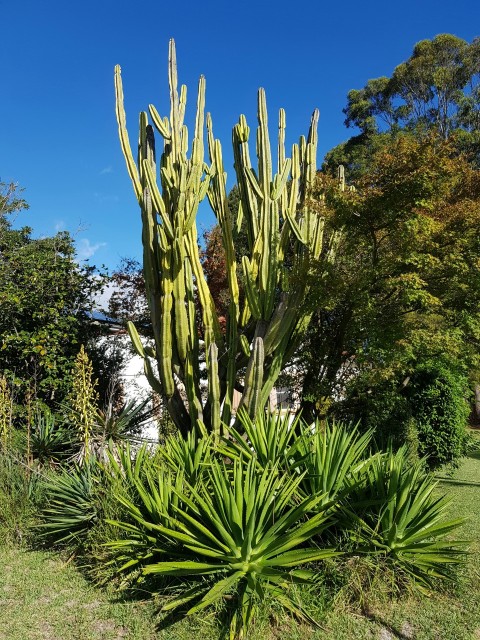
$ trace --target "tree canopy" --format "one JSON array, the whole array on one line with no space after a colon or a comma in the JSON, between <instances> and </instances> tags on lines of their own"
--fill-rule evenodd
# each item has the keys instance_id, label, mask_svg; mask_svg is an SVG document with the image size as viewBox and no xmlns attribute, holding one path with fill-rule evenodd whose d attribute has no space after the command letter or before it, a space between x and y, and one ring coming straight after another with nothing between
<instances>
[{"instance_id":1,"label":"tree canopy","mask_svg":"<svg viewBox=\"0 0 480 640\"><path fill-rule=\"evenodd\" d=\"M391 76L370 79L362 89L352 89L348 94L345 110L347 127L357 127L361 132L327 153L326 166L333 167L340 162L348 166L350 178L356 178L367 165L371 152L400 132L415 132L416 136L434 131L442 139L454 138L457 149L468 152L477 165L480 161L480 41L477 37L470 43L451 34L441 34L430 40L424 40L416 44L410 58L396 67Z\"/></svg>"},{"instance_id":2,"label":"tree canopy","mask_svg":"<svg viewBox=\"0 0 480 640\"><path fill-rule=\"evenodd\" d=\"M12 228L12 216L27 205L14 185L2 185L0 207L0 370L14 385L17 403L21 405L27 396L52 406L64 399L70 387L72 365L82 343L86 344L92 336L91 314L95 296L103 287L103 278L94 267L80 264L76 261L74 241L67 232L60 232L51 237L35 238L30 227ZM101 347L91 343L92 350L100 356ZM101 368L106 366L105 358L99 357L97 361L102 363Z\"/></svg>"},{"instance_id":3,"label":"tree canopy","mask_svg":"<svg viewBox=\"0 0 480 640\"><path fill-rule=\"evenodd\" d=\"M399 389L421 362L440 361L463 374L477 375L479 365L480 337L480 316L478 312L480 285L478 214L480 199L480 174L455 147L453 141L441 141L433 134L427 137L399 136L373 154L368 168L357 181L355 190L348 193L331 212L330 224L343 229L336 265L329 281L318 287L316 319L299 354L305 368L304 399L321 406L320 398L343 399L358 391L360 383L371 394L376 389L384 389L385 381Z\"/></svg>"}]
</instances>

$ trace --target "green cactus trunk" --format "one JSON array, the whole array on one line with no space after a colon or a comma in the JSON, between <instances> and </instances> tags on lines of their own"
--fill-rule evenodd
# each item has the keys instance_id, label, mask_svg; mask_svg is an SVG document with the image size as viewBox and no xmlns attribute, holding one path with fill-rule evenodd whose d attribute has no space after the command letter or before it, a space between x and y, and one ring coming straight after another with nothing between
<instances>
[{"instance_id":1,"label":"green cactus trunk","mask_svg":"<svg viewBox=\"0 0 480 640\"><path fill-rule=\"evenodd\" d=\"M234 390L242 390L241 402L252 418L263 409L279 374L301 339L310 319L307 303L311 265L319 260L323 245L324 218L308 207L309 193L316 174L316 158L318 110L313 113L308 137L293 145L291 158L285 157L285 111L279 111L277 173L273 171L264 89L258 91L258 124L256 140L257 170L252 167L249 150L249 128L243 115L233 130L234 165L241 198L240 216L246 219L249 255L237 256L233 239L232 214L229 210L221 144L214 136L211 118L206 116L209 162L204 161L205 78L199 80L195 130L189 157L187 128L183 123L186 104L186 87L182 86L178 95L175 45L171 39L169 49L170 116L162 118L151 104L149 110L153 124L163 141L160 164L157 169L154 131L145 113L141 113L137 164L133 158L126 127L120 66L115 69L117 112L120 139L127 166L142 213L145 281L155 340L155 350L145 349L133 325L128 326L136 352L145 360L145 372L152 387L166 397L169 411L175 424L184 435L197 428L220 435L222 421L228 424L232 417ZM230 305L225 336L221 331L212 297L199 258L196 218L199 204L207 196L221 229L226 258ZM240 298L237 277L237 261L243 268L245 295ZM203 393L201 382L204 368L208 379L207 387ZM287 268L284 260L287 250L291 259Z\"/></svg>"}]
</instances>

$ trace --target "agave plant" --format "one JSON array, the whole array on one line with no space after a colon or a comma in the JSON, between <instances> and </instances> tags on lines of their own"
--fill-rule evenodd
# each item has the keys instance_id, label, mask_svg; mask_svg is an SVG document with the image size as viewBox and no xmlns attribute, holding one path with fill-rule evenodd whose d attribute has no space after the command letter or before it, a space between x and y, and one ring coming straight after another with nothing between
<instances>
[{"instance_id":1,"label":"agave plant","mask_svg":"<svg viewBox=\"0 0 480 640\"><path fill-rule=\"evenodd\" d=\"M240 637L249 624L259 601L271 595L287 609L302 619L314 622L292 595L291 586L296 583L308 583L314 581L315 571L297 569L301 565L338 555L335 550L311 545L310 540L331 524L332 508L326 505L310 518L305 518L323 499L322 494L300 498L297 491L303 476L292 477L275 473L276 469L259 470L255 457L246 462L240 457L228 468L224 463L213 458L196 486L164 472L154 488L151 482L146 485L137 480L137 490L144 502L140 508L120 495L119 499L134 523L114 522L127 534L127 538L109 543L125 559L124 570L142 564L144 575L169 576L185 576L197 582L192 588L167 602L163 609L167 611L189 604L188 615L197 612L227 597L235 600L237 613L232 620L232 633Z\"/></svg>"},{"instance_id":2,"label":"agave plant","mask_svg":"<svg viewBox=\"0 0 480 640\"><path fill-rule=\"evenodd\" d=\"M396 452L388 451L385 455L375 457L367 469L367 480L363 495L358 495L359 501L345 510L350 519L359 526L364 552L383 554L392 561L397 569L413 577L418 587L425 592L431 588L433 578L450 578L449 567L463 561L464 552L459 549L466 543L444 539L445 536L463 524L464 519L460 518L448 520L444 519L450 501L443 497L436 497L434 493L437 484L432 475L426 472L423 460L412 461L407 448L403 447Z\"/></svg>"},{"instance_id":3,"label":"agave plant","mask_svg":"<svg viewBox=\"0 0 480 640\"><path fill-rule=\"evenodd\" d=\"M317 423L314 427L309 438L305 437L298 439L296 445L296 453L297 459L294 463L304 474L300 487L304 495L323 495L323 501L327 502L340 498L358 486L360 475L370 463L370 459L366 455L372 436L371 432L360 434L355 426L347 426L341 423L327 424L323 426Z\"/></svg>"},{"instance_id":4,"label":"agave plant","mask_svg":"<svg viewBox=\"0 0 480 640\"><path fill-rule=\"evenodd\" d=\"M42 465L54 465L59 463L67 457L71 453L72 441L71 435L67 429L56 422L55 416L48 411L38 411L30 436L29 446L32 457Z\"/></svg>"},{"instance_id":5,"label":"agave plant","mask_svg":"<svg viewBox=\"0 0 480 640\"><path fill-rule=\"evenodd\" d=\"M210 463L212 454L213 440L212 436L205 434L199 437L194 431L192 431L184 438L177 434L168 436L163 446L159 451L161 457L173 473L177 473L179 469L181 469L188 483L194 485Z\"/></svg>"},{"instance_id":6,"label":"agave plant","mask_svg":"<svg viewBox=\"0 0 480 640\"><path fill-rule=\"evenodd\" d=\"M238 428L231 426L226 428L227 434L220 449L224 454L233 459L241 456L246 460L254 458L261 469L277 464L282 469L289 468L294 457L298 462L298 449L300 440L311 435L311 430L298 416L292 420L290 415L267 411L258 415L254 422L243 408L238 411L237 420Z\"/></svg>"},{"instance_id":7,"label":"agave plant","mask_svg":"<svg viewBox=\"0 0 480 640\"><path fill-rule=\"evenodd\" d=\"M79 545L85 541L91 529L99 521L99 503L96 491L99 484L98 469L94 462L89 462L81 466L76 466L64 471L50 479L46 487L46 492L49 497L47 506L42 510L41 515L44 521L41 527L48 536L56 543L73 543Z\"/></svg>"}]
</instances>

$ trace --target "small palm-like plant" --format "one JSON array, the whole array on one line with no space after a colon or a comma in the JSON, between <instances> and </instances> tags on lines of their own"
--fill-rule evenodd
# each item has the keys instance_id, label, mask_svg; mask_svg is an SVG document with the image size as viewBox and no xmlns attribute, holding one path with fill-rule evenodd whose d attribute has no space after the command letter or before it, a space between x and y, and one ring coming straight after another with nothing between
<instances>
[{"instance_id":1,"label":"small palm-like plant","mask_svg":"<svg viewBox=\"0 0 480 640\"><path fill-rule=\"evenodd\" d=\"M357 496L358 502L345 509L352 522L358 524L364 552L383 554L392 561L397 569L413 577L418 587L427 592L434 578L450 578L449 566L463 562L464 553L459 549L464 543L445 539L445 536L463 524L464 519L460 518L448 520L443 519L450 503L445 497L436 497L434 491L437 484L432 475L426 472L422 461L412 461L407 449L403 447L396 452L389 451L382 456L376 456L368 467L365 489Z\"/></svg>"},{"instance_id":2,"label":"small palm-like plant","mask_svg":"<svg viewBox=\"0 0 480 640\"><path fill-rule=\"evenodd\" d=\"M88 462L82 466L75 466L56 475L47 483L46 492L49 498L47 506L41 512L44 522L42 528L49 537L56 543L73 543L77 545L83 544L92 528L99 521L99 502L97 494L97 488L99 484L98 469L94 462Z\"/></svg>"},{"instance_id":3,"label":"small palm-like plant","mask_svg":"<svg viewBox=\"0 0 480 640\"><path fill-rule=\"evenodd\" d=\"M254 458L246 463L239 457L228 469L222 461L212 459L196 486L163 474L154 490L151 482L147 487L137 481L137 490L144 503L140 508L123 497L118 497L134 523L114 523L128 534L128 538L110 543L125 559L124 569L135 565L140 557L145 575L186 576L198 584L170 601L163 608L167 611L191 603L187 615L201 610L229 596L237 602L237 611L232 620L232 632L239 637L248 626L259 601L270 595L298 617L314 622L292 595L291 586L295 583L310 583L316 574L312 571L300 570L298 566L337 555L334 550L314 546L308 543L331 523L332 510L329 504L309 518L305 518L324 497L319 495L300 498L297 490L303 476L291 477L277 474L275 468L260 470ZM166 554L164 562L158 557Z\"/></svg>"},{"instance_id":4,"label":"small palm-like plant","mask_svg":"<svg viewBox=\"0 0 480 640\"><path fill-rule=\"evenodd\" d=\"M67 429L56 422L54 415L47 411L39 411L30 434L30 451L33 459L38 461L42 465L57 465L71 453L72 441L71 435Z\"/></svg>"},{"instance_id":5,"label":"small palm-like plant","mask_svg":"<svg viewBox=\"0 0 480 640\"><path fill-rule=\"evenodd\" d=\"M238 428L231 426L227 428L227 434L221 447L224 454L233 459L241 456L246 460L255 458L260 468L270 467L275 464L284 469L290 467L293 459L298 460L298 449L301 440L308 439L312 433L310 427L298 416L292 420L291 416L279 413L266 412L258 415L254 422L244 409L240 409L237 416Z\"/></svg>"},{"instance_id":6,"label":"small palm-like plant","mask_svg":"<svg viewBox=\"0 0 480 640\"><path fill-rule=\"evenodd\" d=\"M372 437L371 431L361 435L356 428L339 423L327 424L323 427L317 423L311 435L297 440L296 447L297 459L294 464L305 473L300 488L305 495L324 495L323 501L328 502L346 495L349 491L357 486L361 474L370 463L366 453Z\"/></svg>"}]
</instances>

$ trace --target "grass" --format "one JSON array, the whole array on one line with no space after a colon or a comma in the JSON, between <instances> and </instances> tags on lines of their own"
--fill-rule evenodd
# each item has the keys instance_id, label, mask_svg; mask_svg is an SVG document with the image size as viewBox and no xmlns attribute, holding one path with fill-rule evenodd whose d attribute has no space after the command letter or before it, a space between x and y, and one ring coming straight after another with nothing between
<instances>
[{"instance_id":1,"label":"grass","mask_svg":"<svg viewBox=\"0 0 480 640\"><path fill-rule=\"evenodd\" d=\"M0 640L116 640L122 638L133 640L149 640L155 638L155 627L151 615L151 605L142 605L138 603L117 603L110 600L106 595L89 584L73 565L68 565L57 555L51 553L11 548L1 548L0 556Z\"/></svg>"},{"instance_id":2,"label":"grass","mask_svg":"<svg viewBox=\"0 0 480 640\"><path fill-rule=\"evenodd\" d=\"M115 594L96 589L74 567L53 553L2 546L0 550L0 640L192 640L218 640L220 632L208 611L196 618L181 620L171 626L160 628L155 605L149 601L119 601ZM469 517L458 537L473 540L469 562L462 571L459 585L429 598L405 596L393 601L382 595L382 589L372 589L360 607L348 603L349 585L336 599L332 607L327 593L312 595L309 610L322 620L323 630L314 630L286 619L273 603L273 618L266 615L258 620L248 640L480 640L480 451L470 455L451 476L439 474L439 490L452 496L451 515Z\"/></svg>"}]
</instances>

